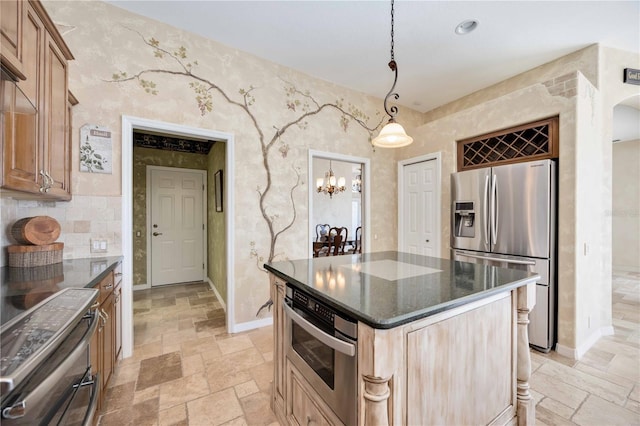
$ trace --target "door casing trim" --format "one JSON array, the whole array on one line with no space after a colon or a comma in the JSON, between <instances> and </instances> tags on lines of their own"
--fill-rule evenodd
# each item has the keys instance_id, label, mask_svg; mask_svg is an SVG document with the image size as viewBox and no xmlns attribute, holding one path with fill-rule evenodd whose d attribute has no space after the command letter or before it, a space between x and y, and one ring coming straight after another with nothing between
<instances>
[{"instance_id":1,"label":"door casing trim","mask_svg":"<svg viewBox=\"0 0 640 426\"><path fill-rule=\"evenodd\" d=\"M233 333L236 327L234 303L235 297L234 292L235 288L234 283L235 216L234 187L235 182L234 135L230 133L186 126L131 116L122 115L122 164L121 168L122 202L122 222L121 226L122 240L123 268L122 345L122 351L124 359L133 355L133 296L132 273L133 251L132 246L133 230L132 226L133 140L133 130L159 131L177 135L182 135L226 143L225 156L226 175L224 180L225 208L226 254L226 278L227 298L226 323L228 332Z\"/></svg>"},{"instance_id":2,"label":"door casing trim","mask_svg":"<svg viewBox=\"0 0 640 426\"><path fill-rule=\"evenodd\" d=\"M362 223L364 228L364 232L362 237L363 241L362 252L371 252L371 234L370 185L370 158L358 157L335 153L319 151L310 149L308 157L308 180L309 184L308 197L308 245L307 243L309 257L313 251L313 240L312 235L315 235L315 225L313 222L313 196L315 189L315 179L313 173L313 159L316 158L363 164L362 177L362 183L364 191L362 193L363 198L362 203Z\"/></svg>"}]
</instances>

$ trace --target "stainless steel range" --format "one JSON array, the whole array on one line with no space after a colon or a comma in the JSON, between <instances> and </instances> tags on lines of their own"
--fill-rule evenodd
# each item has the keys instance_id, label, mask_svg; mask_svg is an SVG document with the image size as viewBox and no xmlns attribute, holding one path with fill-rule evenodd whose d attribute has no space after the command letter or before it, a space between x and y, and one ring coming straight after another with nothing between
<instances>
[{"instance_id":1,"label":"stainless steel range","mask_svg":"<svg viewBox=\"0 0 640 426\"><path fill-rule=\"evenodd\" d=\"M92 422L96 407L99 388L98 379L91 374L89 344L98 324L99 316L93 305L97 298L99 291L95 289L79 288L67 288L56 293L2 325L0 332L0 401L3 426L27 424L88 425Z\"/></svg>"}]
</instances>

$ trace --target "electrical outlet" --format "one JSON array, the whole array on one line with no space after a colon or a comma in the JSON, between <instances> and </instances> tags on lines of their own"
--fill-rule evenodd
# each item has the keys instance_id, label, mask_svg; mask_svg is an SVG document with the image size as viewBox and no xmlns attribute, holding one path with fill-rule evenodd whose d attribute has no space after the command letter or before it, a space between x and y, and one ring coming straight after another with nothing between
<instances>
[{"instance_id":1,"label":"electrical outlet","mask_svg":"<svg viewBox=\"0 0 640 426\"><path fill-rule=\"evenodd\" d=\"M91 239L90 242L90 249L91 253L106 253L108 250L107 240L105 239Z\"/></svg>"}]
</instances>

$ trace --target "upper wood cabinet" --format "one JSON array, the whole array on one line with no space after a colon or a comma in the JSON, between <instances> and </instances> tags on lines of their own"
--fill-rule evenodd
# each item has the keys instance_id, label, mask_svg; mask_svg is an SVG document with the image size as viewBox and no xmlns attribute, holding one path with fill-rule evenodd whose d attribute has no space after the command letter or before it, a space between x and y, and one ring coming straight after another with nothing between
<instances>
[{"instance_id":1,"label":"upper wood cabinet","mask_svg":"<svg viewBox=\"0 0 640 426\"><path fill-rule=\"evenodd\" d=\"M2 188L37 194L43 197L64 200L71 200L71 156L70 107L68 87L68 61L74 58L39 1L20 1L16 7L23 15L16 44L19 48L20 65L25 80L18 80L16 88L9 87L9 82L3 81L5 89L3 111L4 116L2 133L3 137ZM35 108L35 115L21 114L19 102L26 104L28 100ZM15 92L13 106L8 95L11 90ZM5 18L3 14L3 50L5 42L4 29ZM12 68L4 67L10 73ZM3 13L5 6L2 0ZM20 100L23 93L25 99Z\"/></svg>"},{"instance_id":2,"label":"upper wood cabinet","mask_svg":"<svg viewBox=\"0 0 640 426\"><path fill-rule=\"evenodd\" d=\"M21 36L23 28L24 8L25 3L21 0L2 0L0 3L0 60L1 65L17 78L24 80L25 78L22 68L22 41Z\"/></svg>"}]
</instances>

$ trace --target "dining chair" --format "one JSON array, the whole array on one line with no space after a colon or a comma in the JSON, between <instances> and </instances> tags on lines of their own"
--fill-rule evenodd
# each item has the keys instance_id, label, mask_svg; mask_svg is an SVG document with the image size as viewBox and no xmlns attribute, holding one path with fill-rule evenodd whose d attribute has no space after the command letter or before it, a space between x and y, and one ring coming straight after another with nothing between
<instances>
[{"instance_id":1,"label":"dining chair","mask_svg":"<svg viewBox=\"0 0 640 426\"><path fill-rule=\"evenodd\" d=\"M328 239L330 228L331 228L329 224L317 224L316 227L316 242L326 241Z\"/></svg>"},{"instance_id":2,"label":"dining chair","mask_svg":"<svg viewBox=\"0 0 640 426\"><path fill-rule=\"evenodd\" d=\"M340 236L341 240L340 239L340 244L337 250L338 250L338 254L345 254L345 246L348 239L348 229L345 227L332 227L329 231L329 235L335 234L336 236Z\"/></svg>"},{"instance_id":3,"label":"dining chair","mask_svg":"<svg viewBox=\"0 0 640 426\"><path fill-rule=\"evenodd\" d=\"M343 242L342 237L340 234L336 234L329 237L329 246L327 256L336 256L344 253L340 250L343 250L344 244L344 240Z\"/></svg>"},{"instance_id":4,"label":"dining chair","mask_svg":"<svg viewBox=\"0 0 640 426\"><path fill-rule=\"evenodd\" d=\"M355 234L354 247L351 253L362 253L362 228L363 227L359 226L356 229Z\"/></svg>"}]
</instances>

